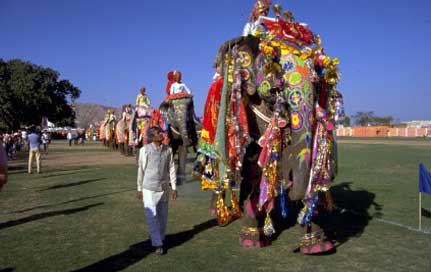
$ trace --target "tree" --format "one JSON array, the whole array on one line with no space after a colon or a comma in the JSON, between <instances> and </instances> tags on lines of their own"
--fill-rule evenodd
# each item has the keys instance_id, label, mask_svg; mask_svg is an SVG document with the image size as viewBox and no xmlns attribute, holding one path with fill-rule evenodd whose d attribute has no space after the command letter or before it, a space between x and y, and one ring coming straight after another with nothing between
<instances>
[{"instance_id":1,"label":"tree","mask_svg":"<svg viewBox=\"0 0 431 272\"><path fill-rule=\"evenodd\" d=\"M371 126L369 125L375 126L382 125L386 125L388 126L392 124L394 119L392 116L386 116L382 117L376 116L375 117L374 112L370 111L371 112L358 112L354 115L351 117L356 120L355 121L356 124L362 126Z\"/></svg>"},{"instance_id":2,"label":"tree","mask_svg":"<svg viewBox=\"0 0 431 272\"><path fill-rule=\"evenodd\" d=\"M0 125L10 130L15 130L24 125L36 125L40 123L43 116L60 126L74 126L75 114L68 101L72 102L80 96L81 91L67 80L58 80L59 74L57 71L20 60L11 60L7 62L0 59Z\"/></svg>"},{"instance_id":3,"label":"tree","mask_svg":"<svg viewBox=\"0 0 431 272\"><path fill-rule=\"evenodd\" d=\"M347 116L346 115L343 121L343 126L346 127L350 127L351 123L351 119Z\"/></svg>"},{"instance_id":4,"label":"tree","mask_svg":"<svg viewBox=\"0 0 431 272\"><path fill-rule=\"evenodd\" d=\"M375 113L371 111L369 112L357 112L354 116L353 114L352 118L355 119L355 123L356 125L365 126L372 125L373 122L375 117L374 114Z\"/></svg>"},{"instance_id":5,"label":"tree","mask_svg":"<svg viewBox=\"0 0 431 272\"><path fill-rule=\"evenodd\" d=\"M374 124L375 125L385 125L389 126L392 125L394 118L391 116L386 116L384 117L375 117Z\"/></svg>"}]
</instances>

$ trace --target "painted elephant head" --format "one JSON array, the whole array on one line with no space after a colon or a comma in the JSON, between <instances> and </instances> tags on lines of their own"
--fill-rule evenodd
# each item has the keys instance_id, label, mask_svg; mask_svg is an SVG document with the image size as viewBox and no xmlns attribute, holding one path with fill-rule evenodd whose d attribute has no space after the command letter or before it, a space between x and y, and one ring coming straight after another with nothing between
<instances>
[{"instance_id":1,"label":"painted elephant head","mask_svg":"<svg viewBox=\"0 0 431 272\"><path fill-rule=\"evenodd\" d=\"M169 125L169 135L170 139L178 145L191 146L196 146L197 142L197 136L195 123L194 116L194 108L193 99L191 96L187 96L188 97L175 98L165 101L161 104L159 108L160 112Z\"/></svg>"}]
</instances>

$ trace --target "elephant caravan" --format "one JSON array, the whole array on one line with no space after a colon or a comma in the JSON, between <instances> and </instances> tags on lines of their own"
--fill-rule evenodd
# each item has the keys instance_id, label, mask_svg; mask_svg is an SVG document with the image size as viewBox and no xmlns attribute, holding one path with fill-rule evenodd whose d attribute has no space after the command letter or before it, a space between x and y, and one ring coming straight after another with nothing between
<instances>
[{"instance_id":1,"label":"elephant caravan","mask_svg":"<svg viewBox=\"0 0 431 272\"><path fill-rule=\"evenodd\" d=\"M209 90L204 109L203 125L198 146L198 154L193 171L193 176L200 180L202 189L210 189L214 191L211 208L216 215L219 225L226 225L236 218L241 218L240 242L242 246L265 246L269 244L273 235L279 231L276 222L292 214L292 207L297 207L297 220L303 232L300 242L300 251L306 255L333 250L334 246L326 237L319 223L325 211L334 207L329 191L330 184L337 174L337 146L334 128L336 121L341 121L341 95L336 89L339 76L337 58L331 59L323 52L320 37L312 32L303 24L294 21L292 15L283 17L278 9L276 18L261 17L260 26L254 35L237 37L224 43L216 54L215 67L220 77L215 80ZM226 202L232 203L229 208Z\"/></svg>"}]
</instances>

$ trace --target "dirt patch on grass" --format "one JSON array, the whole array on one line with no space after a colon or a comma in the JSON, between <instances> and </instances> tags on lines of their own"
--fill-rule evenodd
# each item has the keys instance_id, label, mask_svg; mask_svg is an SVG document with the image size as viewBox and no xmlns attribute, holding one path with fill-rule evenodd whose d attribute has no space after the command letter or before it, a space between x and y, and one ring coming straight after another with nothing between
<instances>
[{"instance_id":1,"label":"dirt patch on grass","mask_svg":"<svg viewBox=\"0 0 431 272\"><path fill-rule=\"evenodd\" d=\"M43 163L47 165L54 166L69 165L73 166L88 165L109 165L124 164L135 163L135 156L129 156L127 157L122 155L118 152L87 152L83 153L79 152L66 152L56 152L50 153L46 155L42 155Z\"/></svg>"},{"instance_id":2,"label":"dirt patch on grass","mask_svg":"<svg viewBox=\"0 0 431 272\"><path fill-rule=\"evenodd\" d=\"M108 148L104 147L100 144L79 145L70 147L64 141L60 143L55 142L50 145L49 154L44 154L41 150L41 156L42 170L44 167L70 166L78 166L101 165L135 164L136 160L135 156L124 156L118 151L110 151ZM9 167L18 169L19 168L26 169L28 158L28 152L22 151L16 154L14 160L8 162ZM35 163L33 163L33 167L35 167Z\"/></svg>"}]
</instances>

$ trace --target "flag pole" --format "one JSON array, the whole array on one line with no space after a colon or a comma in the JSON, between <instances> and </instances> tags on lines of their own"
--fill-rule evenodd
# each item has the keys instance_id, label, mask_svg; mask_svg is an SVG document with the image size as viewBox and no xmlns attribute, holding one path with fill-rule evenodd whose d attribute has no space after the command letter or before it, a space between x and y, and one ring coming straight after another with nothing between
<instances>
[{"instance_id":1,"label":"flag pole","mask_svg":"<svg viewBox=\"0 0 431 272\"><path fill-rule=\"evenodd\" d=\"M419 230L421 230L421 201L422 203L421 198L421 192L419 192Z\"/></svg>"}]
</instances>

